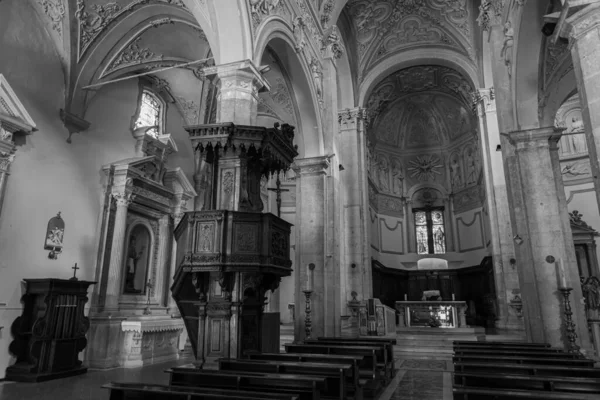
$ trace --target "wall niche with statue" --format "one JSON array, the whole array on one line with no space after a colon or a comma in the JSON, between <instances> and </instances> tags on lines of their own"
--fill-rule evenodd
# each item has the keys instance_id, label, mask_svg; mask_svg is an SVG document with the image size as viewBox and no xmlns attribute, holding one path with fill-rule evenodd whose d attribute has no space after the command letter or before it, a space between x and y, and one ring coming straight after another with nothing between
<instances>
[{"instance_id":1,"label":"wall niche with statue","mask_svg":"<svg viewBox=\"0 0 600 400\"><path fill-rule=\"evenodd\" d=\"M147 284L150 275L149 271L156 268L156 259L152 256L157 253L157 248L159 244L157 235L153 234L150 221L141 220L139 217L131 215L133 220L130 224L126 238L124 264L124 279L123 294L128 295L147 295Z\"/></svg>"}]
</instances>

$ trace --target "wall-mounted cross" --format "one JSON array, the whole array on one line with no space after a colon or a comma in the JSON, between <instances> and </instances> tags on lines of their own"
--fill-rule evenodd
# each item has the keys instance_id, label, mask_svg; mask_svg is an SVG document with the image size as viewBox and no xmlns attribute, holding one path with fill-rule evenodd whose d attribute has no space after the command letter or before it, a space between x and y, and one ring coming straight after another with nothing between
<instances>
[{"instance_id":1,"label":"wall-mounted cross","mask_svg":"<svg viewBox=\"0 0 600 400\"><path fill-rule=\"evenodd\" d=\"M75 263L74 267L71 268L74 270L74 274L72 278L69 279L72 281L76 281L79 279L76 276L76 271L81 268L79 268L77 267L77 263Z\"/></svg>"},{"instance_id":2,"label":"wall-mounted cross","mask_svg":"<svg viewBox=\"0 0 600 400\"><path fill-rule=\"evenodd\" d=\"M278 171L276 182L276 188L267 188L267 190L276 192L277 215L279 217L280 217L281 209L281 201L282 203L281 197L281 193L289 191L289 189L281 189L281 182L279 177L279 173Z\"/></svg>"}]
</instances>

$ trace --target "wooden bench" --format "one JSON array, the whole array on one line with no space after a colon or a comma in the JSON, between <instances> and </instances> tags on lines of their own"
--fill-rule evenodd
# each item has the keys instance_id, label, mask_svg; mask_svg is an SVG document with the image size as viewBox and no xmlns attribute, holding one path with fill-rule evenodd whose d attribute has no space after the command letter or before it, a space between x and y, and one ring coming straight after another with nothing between
<instances>
[{"instance_id":1,"label":"wooden bench","mask_svg":"<svg viewBox=\"0 0 600 400\"><path fill-rule=\"evenodd\" d=\"M386 381L393 379L395 372L394 360L393 345L390 341L377 341L358 339L347 340L342 341L323 338L313 339L305 340L305 344L330 345L357 346L376 346L381 348L381 353L377 354L378 358L383 361L387 365L386 369L388 373L386 377Z\"/></svg>"},{"instance_id":2,"label":"wooden bench","mask_svg":"<svg viewBox=\"0 0 600 400\"><path fill-rule=\"evenodd\" d=\"M480 350L501 351L525 351L545 353L558 353L565 352L565 350L560 348L540 347L536 346L532 347L516 346L480 346L458 345L454 345L453 348L454 350L463 349Z\"/></svg>"},{"instance_id":3,"label":"wooden bench","mask_svg":"<svg viewBox=\"0 0 600 400\"><path fill-rule=\"evenodd\" d=\"M462 345L485 346L493 346L500 347L504 346L519 347L530 347L545 348L549 348L552 346L547 343L531 343L525 342L505 341L501 342L491 341L453 341L453 345Z\"/></svg>"},{"instance_id":4,"label":"wooden bench","mask_svg":"<svg viewBox=\"0 0 600 400\"><path fill-rule=\"evenodd\" d=\"M362 387L369 385L369 380L375 380L372 369L368 370L372 376L366 379L360 377L361 368L364 364L364 356L360 355L346 355L299 353L249 353L247 355L248 359L258 361L283 361L308 363L313 362L320 362L332 364L344 364L351 363L355 369L358 382L355 386Z\"/></svg>"},{"instance_id":5,"label":"wooden bench","mask_svg":"<svg viewBox=\"0 0 600 400\"><path fill-rule=\"evenodd\" d=\"M373 336L375 337L361 337L355 338L333 337L319 337L316 339L321 340L334 340L340 342L351 341L356 340L374 342L391 343L392 345L396 345L398 341L394 338L377 337Z\"/></svg>"},{"instance_id":6,"label":"wooden bench","mask_svg":"<svg viewBox=\"0 0 600 400\"><path fill-rule=\"evenodd\" d=\"M511 400L516 398L521 399L561 400L598 400L598 394L573 393L523 390L511 389L487 388L480 388L456 386L453 389L454 400L483 400L487 399L494 400Z\"/></svg>"},{"instance_id":7,"label":"wooden bench","mask_svg":"<svg viewBox=\"0 0 600 400\"><path fill-rule=\"evenodd\" d=\"M353 364L304 363L300 362L270 361L258 360L218 359L219 370L224 371L248 371L281 374L290 374L324 376L327 377L329 381L327 386L329 390L321 393L323 398L325 396L344 400L347 398L348 392L347 384L354 384L354 378L358 384Z\"/></svg>"},{"instance_id":8,"label":"wooden bench","mask_svg":"<svg viewBox=\"0 0 600 400\"><path fill-rule=\"evenodd\" d=\"M477 373L454 373L454 385L474 387L485 387L490 388L494 387L527 390L537 390L560 391L592 393L600 393L600 378L569 377L557 376L533 376L495 373L491 374Z\"/></svg>"},{"instance_id":9,"label":"wooden bench","mask_svg":"<svg viewBox=\"0 0 600 400\"><path fill-rule=\"evenodd\" d=\"M327 377L306 375L257 373L230 371L200 370L188 368L173 368L166 371L170 374L170 385L176 386L220 388L249 391L261 391L297 395L299 400L320 400L322 392L327 392Z\"/></svg>"},{"instance_id":10,"label":"wooden bench","mask_svg":"<svg viewBox=\"0 0 600 400\"><path fill-rule=\"evenodd\" d=\"M372 379L374 383L378 385L379 383L386 374L386 365L382 363L378 363L377 353L381 351L380 347L372 346L355 346L349 347L341 345L319 345L297 344L285 344L286 352L293 353L316 354L351 355L360 355L364 357L360 371L360 376L368 379ZM381 370L383 374L378 371Z\"/></svg>"},{"instance_id":11,"label":"wooden bench","mask_svg":"<svg viewBox=\"0 0 600 400\"><path fill-rule=\"evenodd\" d=\"M487 363L495 363L500 362L504 363L527 364L557 365L566 366L592 367L595 361L583 358L573 359L566 358L534 357L511 356L495 355L492 357L488 355L462 354L454 354L453 359L454 363L468 362Z\"/></svg>"},{"instance_id":12,"label":"wooden bench","mask_svg":"<svg viewBox=\"0 0 600 400\"><path fill-rule=\"evenodd\" d=\"M505 373L519 375L552 376L585 377L596 378L600 378L600 368L554 365L532 364L504 363L499 362L493 363L469 362L454 363L455 373L487 373L491 374L500 373Z\"/></svg>"},{"instance_id":13,"label":"wooden bench","mask_svg":"<svg viewBox=\"0 0 600 400\"><path fill-rule=\"evenodd\" d=\"M527 357L552 358L584 359L583 355L578 353L558 352L545 352L541 351L519 350L486 349L460 348L454 348L454 354L459 355L472 355L505 356L520 356Z\"/></svg>"},{"instance_id":14,"label":"wooden bench","mask_svg":"<svg viewBox=\"0 0 600 400\"><path fill-rule=\"evenodd\" d=\"M221 389L186 387L171 386L142 383L134 383L112 382L101 387L110 390L110 395L109 400L241 400L245 399L252 400L270 399L275 400L297 400L298 396L273 393L240 391Z\"/></svg>"}]
</instances>

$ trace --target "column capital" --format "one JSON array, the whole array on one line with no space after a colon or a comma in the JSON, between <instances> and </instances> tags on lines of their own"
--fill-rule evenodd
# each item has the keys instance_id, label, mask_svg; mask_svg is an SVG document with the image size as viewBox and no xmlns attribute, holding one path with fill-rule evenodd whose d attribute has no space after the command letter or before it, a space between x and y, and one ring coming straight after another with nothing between
<instances>
[{"instance_id":1,"label":"column capital","mask_svg":"<svg viewBox=\"0 0 600 400\"><path fill-rule=\"evenodd\" d=\"M475 109L476 114L480 117L488 113L496 111L495 90L493 86L487 88L483 88L477 89L473 94L473 106Z\"/></svg>"},{"instance_id":2,"label":"column capital","mask_svg":"<svg viewBox=\"0 0 600 400\"><path fill-rule=\"evenodd\" d=\"M518 148L524 148L526 145L534 143L544 143L550 145L550 142L557 141L559 140L565 128L549 127L542 128L537 128L517 131L513 131L503 135L507 136L511 143Z\"/></svg>"},{"instance_id":3,"label":"column capital","mask_svg":"<svg viewBox=\"0 0 600 400\"><path fill-rule=\"evenodd\" d=\"M352 109L348 108L338 111L338 123L341 125L346 125L348 126L357 125L359 121L363 121L367 124L369 118L367 108L357 107Z\"/></svg>"},{"instance_id":4,"label":"column capital","mask_svg":"<svg viewBox=\"0 0 600 400\"><path fill-rule=\"evenodd\" d=\"M14 160L15 155L14 150L10 152L1 152L0 150L0 173L7 172L11 164Z\"/></svg>"},{"instance_id":5,"label":"column capital","mask_svg":"<svg viewBox=\"0 0 600 400\"><path fill-rule=\"evenodd\" d=\"M591 30L600 28L600 4L592 4L579 10L574 14L566 19L564 29L561 33L562 36L566 37L571 41L577 41L582 36ZM571 46L574 43L570 43Z\"/></svg>"},{"instance_id":6,"label":"column capital","mask_svg":"<svg viewBox=\"0 0 600 400\"><path fill-rule=\"evenodd\" d=\"M255 95L261 92L270 91L270 86L268 82L263 76L260 70L254 64L251 60L241 60L241 61L218 65L205 68L204 71L205 76L209 76L214 75L221 84L221 92L225 89L233 90L238 89L242 91L249 91Z\"/></svg>"},{"instance_id":7,"label":"column capital","mask_svg":"<svg viewBox=\"0 0 600 400\"><path fill-rule=\"evenodd\" d=\"M118 208L119 207L128 207L133 201L135 197L131 192L127 191L123 193L111 193L111 195L115 200Z\"/></svg>"},{"instance_id":8,"label":"column capital","mask_svg":"<svg viewBox=\"0 0 600 400\"><path fill-rule=\"evenodd\" d=\"M292 168L296 175L326 175L328 171L330 164L330 160L331 156L319 156L313 157L300 159L296 159L292 165Z\"/></svg>"}]
</instances>

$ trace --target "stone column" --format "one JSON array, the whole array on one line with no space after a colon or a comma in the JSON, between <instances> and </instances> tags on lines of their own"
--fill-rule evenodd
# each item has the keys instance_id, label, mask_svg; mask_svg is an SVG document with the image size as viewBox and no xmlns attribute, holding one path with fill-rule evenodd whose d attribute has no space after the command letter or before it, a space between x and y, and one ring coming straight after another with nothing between
<instances>
[{"instance_id":1,"label":"stone column","mask_svg":"<svg viewBox=\"0 0 600 400\"><path fill-rule=\"evenodd\" d=\"M165 260L162 264L166 267L170 266L172 249L172 240L165 240L170 237L169 232L173 232L173 227L171 223L171 219L170 215L165 215L158 221L159 227L159 237L161 238L157 252L157 260ZM167 275L169 273L169 269L158 268L156 272L155 278L152 289L147 289L151 291L151 301L161 307L167 306L168 300L164 294L168 292L170 295L170 290L164 286L169 284L172 278Z\"/></svg>"},{"instance_id":2,"label":"stone column","mask_svg":"<svg viewBox=\"0 0 600 400\"><path fill-rule=\"evenodd\" d=\"M565 25L565 33L568 37L572 56L583 120L585 128L586 137L598 207L600 208L600 162L599 158L600 146L600 68L597 68L600 64L600 4L593 4L582 9L568 18Z\"/></svg>"},{"instance_id":3,"label":"stone column","mask_svg":"<svg viewBox=\"0 0 600 400\"><path fill-rule=\"evenodd\" d=\"M342 255L342 276L346 276L346 281L342 282L342 300L345 304L352 299L351 292L354 291L359 294L358 299L362 300L371 297L369 287L365 287L369 282L363 282L363 270L371 274L369 230L368 184L367 180L365 123L366 117L366 110L362 108L341 110L338 114L338 119L340 132L338 149L344 170L340 172L340 185L342 189L342 217L345 222L344 229L340 236L344 239ZM346 316L349 311L344 309ZM352 268L353 263L356 267Z\"/></svg>"},{"instance_id":4,"label":"stone column","mask_svg":"<svg viewBox=\"0 0 600 400\"><path fill-rule=\"evenodd\" d=\"M563 225L563 214L567 213L566 207L561 208L560 194L556 184L555 171L558 158L554 162L549 150L560 137L561 130L552 127L509 132L508 137L515 149L517 177L511 177L511 182L519 182L519 188L522 192L519 214L525 220L518 234L522 241L520 246L528 249L532 257L530 265L519 265L519 274L524 307L527 311L526 325L528 336L534 342L546 342L555 347L564 347L563 309L554 260L562 260L567 269L576 268L572 263L574 257L567 247L572 246L572 239ZM579 321L578 317L582 310L580 289L573 292L572 302L575 322ZM577 325L579 341L584 349L588 349L590 344L586 326Z\"/></svg>"},{"instance_id":5,"label":"stone column","mask_svg":"<svg viewBox=\"0 0 600 400\"><path fill-rule=\"evenodd\" d=\"M111 248L109 269L106 287L106 291L104 307L104 311L114 311L118 310L118 303L123 287L122 277L123 271L123 255L125 242L127 215L128 207L133 200L134 196L131 192L126 191L122 193L111 193L116 202L116 212L113 231L113 235Z\"/></svg>"},{"instance_id":6,"label":"stone column","mask_svg":"<svg viewBox=\"0 0 600 400\"><path fill-rule=\"evenodd\" d=\"M271 90L269 84L262 76L262 74L252 61L248 60L242 60L242 61L206 68L205 71L206 76L216 75L214 82L219 88L219 92L217 96L217 122L230 122L243 125L254 125L256 121L258 102L258 92Z\"/></svg>"},{"instance_id":7,"label":"stone column","mask_svg":"<svg viewBox=\"0 0 600 400\"><path fill-rule=\"evenodd\" d=\"M295 322L295 340L303 340L305 336L305 297L302 291L306 290L309 264L315 264L313 275L312 312L311 316L313 337L323 336L325 324L332 324L334 321L326 321L324 317L327 305L324 301L333 288L325 284L325 250L326 228L325 224L326 210L326 182L330 167L328 157L315 157L294 160L293 168L296 175L297 195L297 202L295 232L296 236L295 290L296 317Z\"/></svg>"}]
</instances>

